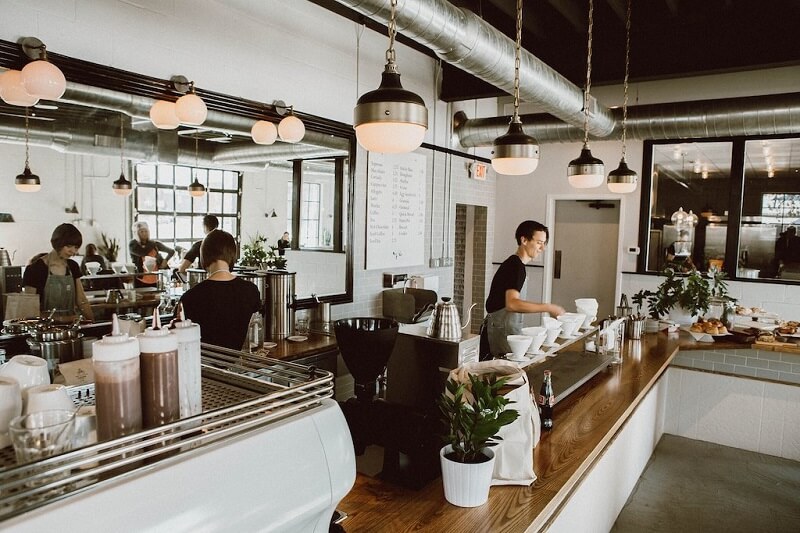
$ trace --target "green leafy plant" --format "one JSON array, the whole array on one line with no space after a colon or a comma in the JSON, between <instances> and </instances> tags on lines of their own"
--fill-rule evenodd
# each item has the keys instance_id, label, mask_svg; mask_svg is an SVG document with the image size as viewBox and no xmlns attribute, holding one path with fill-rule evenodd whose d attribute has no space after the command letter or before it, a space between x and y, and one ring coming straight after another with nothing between
<instances>
[{"instance_id":1,"label":"green leafy plant","mask_svg":"<svg viewBox=\"0 0 800 533\"><path fill-rule=\"evenodd\" d=\"M101 232L101 242L98 246L98 252L111 263L115 262L117 259L119 251L119 242L114 238L109 238L106 234Z\"/></svg>"},{"instance_id":2,"label":"green leafy plant","mask_svg":"<svg viewBox=\"0 0 800 533\"><path fill-rule=\"evenodd\" d=\"M693 270L686 275L681 274L672 269L666 269L662 274L666 278L654 291L646 290L641 290L633 296L633 302L640 307L646 300L650 317L656 319L665 315L674 307L679 306L687 310L693 315L699 315L708 311L711 298L727 298L728 291L725 273L713 268L706 274Z\"/></svg>"},{"instance_id":3,"label":"green leafy plant","mask_svg":"<svg viewBox=\"0 0 800 533\"><path fill-rule=\"evenodd\" d=\"M519 415L518 411L506 408L512 401L500 394L500 390L510 378L499 378L494 374L479 376L469 374L470 383L459 383L451 379L447 381L446 390L437 401L446 427L444 441L453 446L452 460L463 463L478 463L486 458L481 452L484 447L496 445L502 438L496 435L502 427L515 421Z\"/></svg>"},{"instance_id":4,"label":"green leafy plant","mask_svg":"<svg viewBox=\"0 0 800 533\"><path fill-rule=\"evenodd\" d=\"M275 268L282 269L286 267L287 261L285 257L279 256L277 246L267 246L267 238L258 233L250 239L250 243L243 245L240 261L240 265L261 268Z\"/></svg>"}]
</instances>

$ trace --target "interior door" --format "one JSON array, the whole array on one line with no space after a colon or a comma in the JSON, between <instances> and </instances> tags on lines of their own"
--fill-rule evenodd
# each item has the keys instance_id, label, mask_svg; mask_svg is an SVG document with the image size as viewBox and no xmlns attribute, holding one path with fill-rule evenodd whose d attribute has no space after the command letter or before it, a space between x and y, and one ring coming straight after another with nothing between
<instances>
[{"instance_id":1,"label":"interior door","mask_svg":"<svg viewBox=\"0 0 800 533\"><path fill-rule=\"evenodd\" d=\"M554 258L551 301L562 306L568 311L576 311L575 298L592 297L598 300L598 318L604 318L614 313L620 212L620 200L555 200L555 222L549 247L554 251Z\"/></svg>"}]
</instances>

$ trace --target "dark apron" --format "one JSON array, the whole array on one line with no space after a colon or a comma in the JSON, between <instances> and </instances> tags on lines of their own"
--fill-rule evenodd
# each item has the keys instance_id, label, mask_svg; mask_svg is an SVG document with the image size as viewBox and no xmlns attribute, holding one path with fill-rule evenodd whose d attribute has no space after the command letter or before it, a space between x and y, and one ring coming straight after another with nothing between
<instances>
[{"instance_id":1,"label":"dark apron","mask_svg":"<svg viewBox=\"0 0 800 533\"><path fill-rule=\"evenodd\" d=\"M68 265L66 265L67 275L59 275L51 273L49 262L48 265L48 276L44 288L44 311L56 309L55 317L66 317L75 315L75 309L76 295L75 282Z\"/></svg>"},{"instance_id":2,"label":"dark apron","mask_svg":"<svg viewBox=\"0 0 800 533\"><path fill-rule=\"evenodd\" d=\"M507 342L507 336L514 334L521 334L521 330L524 324L524 314L508 311L504 307L502 309L489 313L484 320L481 331L481 360L504 357L507 353L512 352ZM526 293L527 279L519 293Z\"/></svg>"}]
</instances>

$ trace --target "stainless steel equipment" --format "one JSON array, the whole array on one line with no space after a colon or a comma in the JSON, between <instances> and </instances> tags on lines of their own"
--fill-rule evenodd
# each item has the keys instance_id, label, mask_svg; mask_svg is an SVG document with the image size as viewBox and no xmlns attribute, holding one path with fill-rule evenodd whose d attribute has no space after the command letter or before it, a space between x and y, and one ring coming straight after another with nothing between
<instances>
[{"instance_id":1,"label":"stainless steel equipment","mask_svg":"<svg viewBox=\"0 0 800 533\"><path fill-rule=\"evenodd\" d=\"M22 286L22 266L8 266L4 265L0 267L0 321L5 320L5 295L9 293L14 293L21 292Z\"/></svg>"},{"instance_id":2,"label":"stainless steel equipment","mask_svg":"<svg viewBox=\"0 0 800 533\"><path fill-rule=\"evenodd\" d=\"M0 248L0 266L11 266L12 262L12 260L8 252L5 248Z\"/></svg>"},{"instance_id":3,"label":"stainless steel equipment","mask_svg":"<svg viewBox=\"0 0 800 533\"><path fill-rule=\"evenodd\" d=\"M19 532L47 531L55 524L74 523L75 517L91 517L92 529L109 532L123 528L135 530L186 530L253 531L271 527L288 531L327 532L336 505L349 492L355 481L355 458L344 418L333 397L333 374L294 364L203 344L202 359L203 412L199 415L124 437L83 447L47 460L17 466L11 447L0 450L0 520L5 528ZM93 404L93 385L70 388L75 404ZM184 511L177 520L173 510L179 508ZM242 513L230 513L231 508L248 509ZM281 481L264 484L265 479ZM148 493L148 499L135 496Z\"/></svg>"},{"instance_id":4,"label":"stainless steel equipment","mask_svg":"<svg viewBox=\"0 0 800 533\"><path fill-rule=\"evenodd\" d=\"M187 270L188 274L188 279L189 287L191 288L207 278L208 274L205 269L198 269L192 268Z\"/></svg>"},{"instance_id":5,"label":"stainless steel equipment","mask_svg":"<svg viewBox=\"0 0 800 533\"><path fill-rule=\"evenodd\" d=\"M448 297L443 297L440 302L435 305L427 330L427 336L443 340L459 341L462 336L462 331L470 322L471 312L476 304L472 304L469 308L466 319L462 326L456 304Z\"/></svg>"},{"instance_id":6,"label":"stainless steel equipment","mask_svg":"<svg viewBox=\"0 0 800 533\"><path fill-rule=\"evenodd\" d=\"M330 302L321 302L316 295L311 295L315 302L309 310L309 327L312 332L327 334L332 333L331 316Z\"/></svg>"},{"instance_id":7,"label":"stainless steel equipment","mask_svg":"<svg viewBox=\"0 0 800 533\"><path fill-rule=\"evenodd\" d=\"M242 279L246 280L254 284L257 288L263 305L266 305L267 301L267 287L268 283L266 274L262 272L250 271L241 271L237 270L236 275Z\"/></svg>"},{"instance_id":8,"label":"stainless steel equipment","mask_svg":"<svg viewBox=\"0 0 800 533\"><path fill-rule=\"evenodd\" d=\"M71 325L55 325L48 320L44 319L35 324L29 326L27 332L30 336L26 341L32 354L47 360L51 381L55 376L55 371L58 364L80 359L83 357L83 350L82 339L84 335L80 330L80 318Z\"/></svg>"},{"instance_id":9,"label":"stainless steel equipment","mask_svg":"<svg viewBox=\"0 0 800 533\"><path fill-rule=\"evenodd\" d=\"M267 295L265 321L265 328L268 324L270 339L281 339L292 335L295 316L295 273L282 271L266 271Z\"/></svg>"}]
</instances>

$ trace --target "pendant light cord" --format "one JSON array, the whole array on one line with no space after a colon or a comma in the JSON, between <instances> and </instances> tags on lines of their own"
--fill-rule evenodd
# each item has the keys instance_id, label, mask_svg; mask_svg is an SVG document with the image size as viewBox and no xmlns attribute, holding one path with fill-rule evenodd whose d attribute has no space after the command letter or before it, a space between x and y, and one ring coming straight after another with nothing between
<instances>
[{"instance_id":1,"label":"pendant light cord","mask_svg":"<svg viewBox=\"0 0 800 533\"><path fill-rule=\"evenodd\" d=\"M124 175L124 148L125 144L124 133L124 121L123 114L120 114L120 172L121 176Z\"/></svg>"},{"instance_id":2,"label":"pendant light cord","mask_svg":"<svg viewBox=\"0 0 800 533\"><path fill-rule=\"evenodd\" d=\"M25 108L25 168L29 170L29 110L27 106Z\"/></svg>"},{"instance_id":3,"label":"pendant light cord","mask_svg":"<svg viewBox=\"0 0 800 533\"><path fill-rule=\"evenodd\" d=\"M630 52L630 37L632 1L628 0L627 3L626 30L626 42L625 65L625 70L623 88L624 88L623 107L622 134L622 160L624 161L626 157L626 132L627 114L628 94L629 74Z\"/></svg>"},{"instance_id":4,"label":"pendant light cord","mask_svg":"<svg viewBox=\"0 0 800 533\"><path fill-rule=\"evenodd\" d=\"M390 4L391 8L390 18L388 26L389 46L385 54L387 63L387 66L395 67L395 53L394 46L397 29L396 28L396 12L397 0L391 0Z\"/></svg>"},{"instance_id":5,"label":"pendant light cord","mask_svg":"<svg viewBox=\"0 0 800 533\"><path fill-rule=\"evenodd\" d=\"M589 100L591 84L592 43L593 27L593 0L589 0L588 31L587 60L586 81L584 95L584 147L588 146L588 130L589 108Z\"/></svg>"},{"instance_id":6,"label":"pendant light cord","mask_svg":"<svg viewBox=\"0 0 800 533\"><path fill-rule=\"evenodd\" d=\"M521 55L521 44L522 18L523 0L517 0L516 33L515 40L515 67L514 90L514 109L512 122L520 122L518 110L519 109L520 99L519 95L520 91L520 77Z\"/></svg>"}]
</instances>

